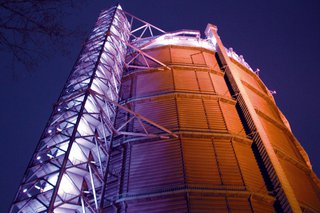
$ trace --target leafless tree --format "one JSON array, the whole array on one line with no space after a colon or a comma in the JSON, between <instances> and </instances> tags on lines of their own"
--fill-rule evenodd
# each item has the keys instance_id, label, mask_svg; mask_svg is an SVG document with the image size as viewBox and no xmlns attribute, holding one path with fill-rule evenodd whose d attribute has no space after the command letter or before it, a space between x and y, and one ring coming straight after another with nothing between
<instances>
[{"instance_id":1,"label":"leafless tree","mask_svg":"<svg viewBox=\"0 0 320 213\"><path fill-rule=\"evenodd\" d=\"M65 15L75 7L75 2L79 3L81 1L63 0L0 0L0 51L10 54L13 62L23 64L30 71L43 57L48 56L49 53L58 49L63 51L71 37L79 35L76 29L65 24L64 19ZM7 62L0 62L2 65Z\"/></svg>"}]
</instances>

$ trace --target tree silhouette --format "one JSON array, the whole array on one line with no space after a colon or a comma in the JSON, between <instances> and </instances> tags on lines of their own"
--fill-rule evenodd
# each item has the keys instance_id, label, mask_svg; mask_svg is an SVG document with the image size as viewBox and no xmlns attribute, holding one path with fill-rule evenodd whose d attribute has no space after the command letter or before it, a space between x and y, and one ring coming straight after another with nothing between
<instances>
[{"instance_id":1,"label":"tree silhouette","mask_svg":"<svg viewBox=\"0 0 320 213\"><path fill-rule=\"evenodd\" d=\"M34 66L40 62L42 58L48 56L53 51L59 50L65 51L67 45L72 37L80 34L74 27L66 26L66 25L63 19L68 12L76 6L75 4L78 4L82 1L75 1L78 3L75 3L71 0L0 0L0 51L10 54L14 63L17 62L24 65L27 70L32 70ZM2 61L1 64L8 62Z\"/></svg>"}]
</instances>

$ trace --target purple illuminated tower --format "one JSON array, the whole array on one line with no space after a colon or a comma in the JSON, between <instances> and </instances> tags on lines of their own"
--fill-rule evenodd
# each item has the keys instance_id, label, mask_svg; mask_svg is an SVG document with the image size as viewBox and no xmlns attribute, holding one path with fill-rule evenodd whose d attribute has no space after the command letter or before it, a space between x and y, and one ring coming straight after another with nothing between
<instances>
[{"instance_id":1,"label":"purple illuminated tower","mask_svg":"<svg viewBox=\"0 0 320 213\"><path fill-rule=\"evenodd\" d=\"M217 33L217 27L209 23L205 32L206 38L201 38L200 31L184 30L168 33L126 12L118 5L102 12L79 57L56 104L26 171L11 208L9 212L277 212L320 212L320 184L312 169L307 155L292 133L288 122L276 105L271 93L243 58L230 49L224 47Z\"/></svg>"}]
</instances>

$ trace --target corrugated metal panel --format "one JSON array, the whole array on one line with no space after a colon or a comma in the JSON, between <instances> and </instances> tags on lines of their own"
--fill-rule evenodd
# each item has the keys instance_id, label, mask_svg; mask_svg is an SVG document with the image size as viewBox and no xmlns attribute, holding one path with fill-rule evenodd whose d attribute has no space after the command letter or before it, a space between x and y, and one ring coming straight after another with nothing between
<instances>
[{"instance_id":1,"label":"corrugated metal panel","mask_svg":"<svg viewBox=\"0 0 320 213\"><path fill-rule=\"evenodd\" d=\"M275 210L272 203L267 203L262 201L258 201L258 200L253 199L252 198L251 203L254 213L270 213L275 212Z\"/></svg>"},{"instance_id":2,"label":"corrugated metal panel","mask_svg":"<svg viewBox=\"0 0 320 213\"><path fill-rule=\"evenodd\" d=\"M211 139L191 138L182 138L183 152L186 173L186 177L188 185L192 186L212 188L212 187L216 187L221 184L221 181L212 142Z\"/></svg>"},{"instance_id":3,"label":"corrugated metal panel","mask_svg":"<svg viewBox=\"0 0 320 213\"><path fill-rule=\"evenodd\" d=\"M273 119L277 121L282 122L282 121L279 116L277 112L276 114L274 107L276 107L273 103L269 102L264 98L259 95L258 94L247 87L245 87L247 93L250 99L250 100L254 107L255 108L261 111Z\"/></svg>"},{"instance_id":4,"label":"corrugated metal panel","mask_svg":"<svg viewBox=\"0 0 320 213\"><path fill-rule=\"evenodd\" d=\"M131 97L131 93L132 79L133 78L129 77L125 79L122 79L121 88L120 99L122 100L127 99Z\"/></svg>"},{"instance_id":5,"label":"corrugated metal panel","mask_svg":"<svg viewBox=\"0 0 320 213\"><path fill-rule=\"evenodd\" d=\"M119 190L119 178L120 172L122 168L122 158L123 156L121 151L115 151L111 153L110 159L109 163L110 161L109 171L112 171L113 175L109 175L107 181L107 188L105 196L106 198L110 198L118 194Z\"/></svg>"},{"instance_id":6,"label":"corrugated metal panel","mask_svg":"<svg viewBox=\"0 0 320 213\"><path fill-rule=\"evenodd\" d=\"M126 143L122 145L122 156L123 156L122 160L121 177L121 184L119 180L119 190L118 194L126 194L128 191L128 183L130 166L131 152L131 147L132 147L130 143Z\"/></svg>"},{"instance_id":7,"label":"corrugated metal panel","mask_svg":"<svg viewBox=\"0 0 320 213\"><path fill-rule=\"evenodd\" d=\"M234 149L241 169L241 172L243 176L247 190L254 192L263 193L267 193L267 190L262 175L260 171L252 150L250 146L249 145L237 142L233 142Z\"/></svg>"},{"instance_id":8,"label":"corrugated metal panel","mask_svg":"<svg viewBox=\"0 0 320 213\"><path fill-rule=\"evenodd\" d=\"M160 141L148 142L132 144L130 159L130 165L128 183L129 189L129 193L136 193L161 192L167 190L173 186L178 186L184 184L184 179L181 152L180 147L180 143L178 140L170 141L165 141L164 140Z\"/></svg>"},{"instance_id":9,"label":"corrugated metal panel","mask_svg":"<svg viewBox=\"0 0 320 213\"><path fill-rule=\"evenodd\" d=\"M227 197L228 206L230 211L230 212L245 213L252 212L248 199L249 198L245 198L239 197L240 198L234 197Z\"/></svg>"},{"instance_id":10,"label":"corrugated metal panel","mask_svg":"<svg viewBox=\"0 0 320 213\"><path fill-rule=\"evenodd\" d=\"M186 180L189 186L217 187L223 190L248 190L254 192L267 193L263 180L250 146L239 142L232 143L228 140L212 139L186 138L182 137L183 159L181 155L180 142L176 141L152 142L130 142L132 149L124 153L124 158L120 166L123 179L127 183L122 183L121 187L126 189L128 182L130 194L140 193L151 197L138 200L129 200L118 205L130 212L184 212L186 207L185 197L174 198L177 194L169 197L168 194L155 198L153 192L172 192L168 188L182 189L184 182L183 168L185 168ZM242 125L236 110L234 104L223 99L219 104L215 96L197 94L198 91L212 93L215 88L217 94L231 97L222 73L218 71L199 71L196 67L191 71L191 65L189 70L175 68L174 75L176 89L194 92L175 94L177 102L172 96L168 102L167 96L146 99L132 102L133 110L169 129L176 128L179 114L180 127L194 132L202 130L214 129L226 133L227 126L233 135L239 132L245 136ZM251 212L248 197L223 197L220 192L215 194L203 193L194 197L192 192L188 192L190 212ZM160 93L171 89L172 76L166 73L151 70L133 74L132 82L136 82L137 94L141 96ZM199 66L203 63L199 49L172 47L174 63L189 65L196 62ZM277 187L279 182L266 154L259 135L253 134L255 140L273 183ZM259 212L273 212L272 203L262 203L250 200L255 211ZM238 99L251 130L256 130L248 112L240 94ZM283 203L286 199L281 188L277 188L277 197ZM253 84L251 80L258 82L255 78L249 79L250 75L242 79L249 82L248 89ZM207 64L210 60L211 54L202 53ZM152 54L162 57L162 53L157 50L151 50ZM164 55L167 59L171 55L166 46ZM143 131L135 121L135 131ZM274 110L273 106L268 106L269 102L260 96L265 101L264 105ZM149 126L148 131L159 131ZM213 56L212 64L217 65ZM126 116L120 116L123 121ZM243 181L247 184L245 189ZM133 196L129 199L137 199ZM148 85L149 81L153 85ZM286 136L290 143L290 139Z\"/></svg>"},{"instance_id":11,"label":"corrugated metal panel","mask_svg":"<svg viewBox=\"0 0 320 213\"><path fill-rule=\"evenodd\" d=\"M212 99L209 100L205 99L203 100L205 107L206 113L210 129L220 131L225 131L227 130L225 122L223 117L222 112L219 105L218 100Z\"/></svg>"},{"instance_id":12,"label":"corrugated metal panel","mask_svg":"<svg viewBox=\"0 0 320 213\"><path fill-rule=\"evenodd\" d=\"M162 47L149 50L144 50L144 52L145 52L152 57L165 64L170 64L171 62L170 48L169 46L166 46ZM152 66L159 66L156 62L149 60L148 61L149 65Z\"/></svg>"},{"instance_id":13,"label":"corrugated metal panel","mask_svg":"<svg viewBox=\"0 0 320 213\"><path fill-rule=\"evenodd\" d=\"M215 53L204 52L203 53L207 66L211 68L211 69L220 70L219 65L217 62L216 58L214 54Z\"/></svg>"},{"instance_id":14,"label":"corrugated metal panel","mask_svg":"<svg viewBox=\"0 0 320 213\"><path fill-rule=\"evenodd\" d=\"M205 112L202 101L201 99L183 98L177 98L179 117L179 123L181 128L187 128L204 129L208 129L208 126L206 118Z\"/></svg>"},{"instance_id":15,"label":"corrugated metal panel","mask_svg":"<svg viewBox=\"0 0 320 213\"><path fill-rule=\"evenodd\" d=\"M222 213L229 213L227 204L226 199L225 197L211 196L213 197L201 196L190 196L189 203L190 212L209 213L215 212Z\"/></svg>"},{"instance_id":16,"label":"corrugated metal panel","mask_svg":"<svg viewBox=\"0 0 320 213\"><path fill-rule=\"evenodd\" d=\"M222 181L224 185L235 186L242 186L244 185L242 180L241 175L235 154L233 148L231 144L231 141L227 140L221 140L215 139L213 145L214 143L214 147L216 154L218 162L219 169L222 177Z\"/></svg>"},{"instance_id":17,"label":"corrugated metal panel","mask_svg":"<svg viewBox=\"0 0 320 213\"><path fill-rule=\"evenodd\" d=\"M118 129L120 127L128 120L132 117L132 115L125 111L120 109L118 109L117 112L115 123L115 128ZM121 131L131 131L132 127L133 126L128 124L123 128L122 127ZM130 109L131 109L131 108L130 104L128 104L124 106L126 107Z\"/></svg>"},{"instance_id":18,"label":"corrugated metal panel","mask_svg":"<svg viewBox=\"0 0 320 213\"><path fill-rule=\"evenodd\" d=\"M191 55L191 57L193 64L198 65L206 65L206 63L203 55L201 51L198 51L198 52Z\"/></svg>"},{"instance_id":19,"label":"corrugated metal panel","mask_svg":"<svg viewBox=\"0 0 320 213\"><path fill-rule=\"evenodd\" d=\"M180 195L162 197L156 198L144 199L132 201L126 201L127 205L125 213L126 212L141 213L147 212L145 213L168 213L186 213L188 212L187 207L187 203L185 198L183 195L179 194Z\"/></svg>"},{"instance_id":20,"label":"corrugated metal panel","mask_svg":"<svg viewBox=\"0 0 320 213\"><path fill-rule=\"evenodd\" d=\"M173 90L173 85L172 72L169 70L164 70L162 71L144 72L136 75L136 79L135 80L136 84L135 87L135 96L138 97L148 95L150 95L161 92L169 91Z\"/></svg>"},{"instance_id":21,"label":"corrugated metal panel","mask_svg":"<svg viewBox=\"0 0 320 213\"><path fill-rule=\"evenodd\" d=\"M298 201L309 206L313 206L311 207L315 208L316 212L320 212L320 202L319 204L320 196L320 191L316 191L317 189L311 178L305 172L288 161L280 158L280 162L284 170L286 171L288 180L294 191L295 196L297 197Z\"/></svg>"},{"instance_id":22,"label":"corrugated metal panel","mask_svg":"<svg viewBox=\"0 0 320 213\"><path fill-rule=\"evenodd\" d=\"M169 129L173 129L178 128L178 124L176 107L176 103L175 99L171 98L167 99L158 99L154 98L150 100L148 100L135 102L134 105L134 111L156 123L164 127ZM143 129L141 125L138 120L139 119L134 119L134 131L139 132L143 132ZM160 130L147 123L143 122L146 129L154 133L159 131Z\"/></svg>"},{"instance_id":23,"label":"corrugated metal panel","mask_svg":"<svg viewBox=\"0 0 320 213\"><path fill-rule=\"evenodd\" d=\"M174 46L171 46L171 55L172 63L176 63L181 64L181 63L186 64L193 64L192 57L192 55L197 54L199 54L200 51L196 49L187 48Z\"/></svg>"},{"instance_id":24,"label":"corrugated metal panel","mask_svg":"<svg viewBox=\"0 0 320 213\"><path fill-rule=\"evenodd\" d=\"M209 92L213 93L215 92L213 86L213 82L212 84L210 76L208 72L197 71L196 73L200 89L201 92Z\"/></svg>"},{"instance_id":25,"label":"corrugated metal panel","mask_svg":"<svg viewBox=\"0 0 320 213\"><path fill-rule=\"evenodd\" d=\"M246 71L242 68L235 64L235 66L234 66L237 70L240 75L241 80L243 80L247 82L255 88L261 92L265 94L267 94L267 90L263 85L259 84L258 80L252 75L257 75L250 71Z\"/></svg>"},{"instance_id":26,"label":"corrugated metal panel","mask_svg":"<svg viewBox=\"0 0 320 213\"><path fill-rule=\"evenodd\" d=\"M144 52L157 60L165 64L169 64L171 63L170 48L168 47L161 47L159 48L144 50ZM144 66L147 67L147 66L152 67L159 67L163 66L161 65L155 61L144 55L143 55L136 52L132 54L126 56L126 61L131 61L134 56L135 58L131 64L132 65Z\"/></svg>"},{"instance_id":27,"label":"corrugated metal panel","mask_svg":"<svg viewBox=\"0 0 320 213\"><path fill-rule=\"evenodd\" d=\"M246 134L244 130L243 126L238 113L234 104L228 102L220 101L221 110L222 110L225 121L227 125L228 131L231 133L243 136L247 135Z\"/></svg>"},{"instance_id":28,"label":"corrugated metal panel","mask_svg":"<svg viewBox=\"0 0 320 213\"><path fill-rule=\"evenodd\" d=\"M213 83L214 88L217 94L220 95L224 96L231 97L229 90L223 77L223 75L216 74L214 73L210 73L210 76Z\"/></svg>"},{"instance_id":29,"label":"corrugated metal panel","mask_svg":"<svg viewBox=\"0 0 320 213\"><path fill-rule=\"evenodd\" d=\"M296 149L293 143L293 141L291 141L283 130L279 128L272 123L268 121L260 116L260 119L263 126L273 146L274 146L278 149L284 153L285 153L291 157L295 158L294 159L302 161L303 160L302 158Z\"/></svg>"},{"instance_id":30,"label":"corrugated metal panel","mask_svg":"<svg viewBox=\"0 0 320 213\"><path fill-rule=\"evenodd\" d=\"M195 71L191 70L184 70L176 69L172 72L174 72L174 76L175 88L177 90L182 90L195 91L199 91L199 88L196 76Z\"/></svg>"}]
</instances>

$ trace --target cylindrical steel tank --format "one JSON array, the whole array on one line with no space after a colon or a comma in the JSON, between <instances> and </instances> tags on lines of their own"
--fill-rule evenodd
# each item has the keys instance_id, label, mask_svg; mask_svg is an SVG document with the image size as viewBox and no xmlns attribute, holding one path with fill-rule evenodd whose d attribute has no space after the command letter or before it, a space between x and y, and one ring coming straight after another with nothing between
<instances>
[{"instance_id":1,"label":"cylindrical steel tank","mask_svg":"<svg viewBox=\"0 0 320 213\"><path fill-rule=\"evenodd\" d=\"M215 51L192 45L191 41L182 45L158 45L144 50L145 53L166 64L172 69L164 69L151 60L147 61L158 68L128 70L122 79L121 100L122 105L179 135L179 138L170 137L166 138L162 137L120 136L114 138L110 167L118 173L120 178L109 176L107 184L107 192L106 197L114 197L113 204L108 207L108 211L117 210L123 212L226 212L231 211L240 212L274 212L275 197L269 192L252 148L252 141L244 128L237 109L237 99L233 97L227 84L225 74L220 68ZM126 132L138 132L142 133L146 131L150 134L158 134L162 131L150 123L133 118L129 113L119 110L117 115L116 128L128 122L125 128ZM136 64L142 64L142 57L137 57Z\"/></svg>"}]
</instances>

